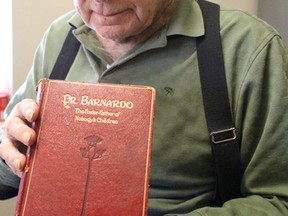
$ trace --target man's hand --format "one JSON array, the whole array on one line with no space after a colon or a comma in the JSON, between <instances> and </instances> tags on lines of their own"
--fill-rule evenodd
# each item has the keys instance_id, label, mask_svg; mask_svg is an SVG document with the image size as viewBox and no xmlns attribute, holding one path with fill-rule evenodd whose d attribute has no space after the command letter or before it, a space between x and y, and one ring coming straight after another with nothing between
<instances>
[{"instance_id":1,"label":"man's hand","mask_svg":"<svg viewBox=\"0 0 288 216\"><path fill-rule=\"evenodd\" d=\"M27 148L27 146L33 145L36 140L36 134L34 130L30 127L31 123L35 121L38 116L39 108L35 101L30 99L25 99L19 103L15 106L7 119L4 124L2 141L0 147L0 156L12 170L12 171L21 178L26 161L25 153Z\"/></svg>"}]
</instances>

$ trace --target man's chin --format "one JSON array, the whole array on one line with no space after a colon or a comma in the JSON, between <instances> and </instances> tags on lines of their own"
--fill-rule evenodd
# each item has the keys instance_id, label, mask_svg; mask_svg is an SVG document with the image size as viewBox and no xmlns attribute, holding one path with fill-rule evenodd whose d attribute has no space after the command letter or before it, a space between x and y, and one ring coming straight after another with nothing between
<instances>
[{"instance_id":1,"label":"man's chin","mask_svg":"<svg viewBox=\"0 0 288 216\"><path fill-rule=\"evenodd\" d=\"M134 34L126 32L124 28L119 27L119 29L117 26L113 26L113 27L108 28L103 31L103 29L99 31L96 32L96 33L101 41L101 39L108 40L119 43L126 43L132 41L133 41L137 38L137 34L136 37Z\"/></svg>"}]
</instances>

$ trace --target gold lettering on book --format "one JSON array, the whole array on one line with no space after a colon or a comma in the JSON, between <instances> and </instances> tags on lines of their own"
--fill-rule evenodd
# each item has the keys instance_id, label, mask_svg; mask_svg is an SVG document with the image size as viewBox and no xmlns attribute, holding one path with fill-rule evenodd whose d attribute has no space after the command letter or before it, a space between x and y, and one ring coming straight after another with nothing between
<instances>
[{"instance_id":1,"label":"gold lettering on book","mask_svg":"<svg viewBox=\"0 0 288 216\"><path fill-rule=\"evenodd\" d=\"M134 105L133 102L129 101L110 100L108 99L98 99L90 98L87 96L82 96L81 101L81 105L86 105L104 107L122 108L132 109Z\"/></svg>"},{"instance_id":2,"label":"gold lettering on book","mask_svg":"<svg viewBox=\"0 0 288 216\"><path fill-rule=\"evenodd\" d=\"M76 99L77 101L77 98L68 94L66 94L64 95L63 104L66 109L70 108L69 104L77 104Z\"/></svg>"},{"instance_id":3,"label":"gold lettering on book","mask_svg":"<svg viewBox=\"0 0 288 216\"><path fill-rule=\"evenodd\" d=\"M115 117L113 116L118 117L120 116L120 112L112 112L101 110L95 110L85 109L75 108L75 113L78 114L93 115L108 116Z\"/></svg>"},{"instance_id":4,"label":"gold lettering on book","mask_svg":"<svg viewBox=\"0 0 288 216\"><path fill-rule=\"evenodd\" d=\"M97 123L112 124L117 124L120 122L117 120L108 118L96 117L98 118L93 117L89 117L79 116L76 115L74 119L76 121L91 123Z\"/></svg>"},{"instance_id":5,"label":"gold lettering on book","mask_svg":"<svg viewBox=\"0 0 288 216\"><path fill-rule=\"evenodd\" d=\"M121 100L109 99L91 98L88 96L81 96L80 103L81 105L86 106L108 107L112 108L131 109L135 106L134 105L133 102L129 101ZM78 98L74 96L69 94L65 94L63 98L63 104L66 109L72 108L69 106L71 105L76 105L78 104L77 99Z\"/></svg>"},{"instance_id":6,"label":"gold lettering on book","mask_svg":"<svg viewBox=\"0 0 288 216\"><path fill-rule=\"evenodd\" d=\"M63 97L63 105L65 109L70 109L72 106L74 109L74 121L90 123L94 123L109 124L114 125L119 124L120 115L124 109L133 109L134 105L132 101L125 100L107 99L92 98L88 96L80 96L76 97L66 93Z\"/></svg>"}]
</instances>

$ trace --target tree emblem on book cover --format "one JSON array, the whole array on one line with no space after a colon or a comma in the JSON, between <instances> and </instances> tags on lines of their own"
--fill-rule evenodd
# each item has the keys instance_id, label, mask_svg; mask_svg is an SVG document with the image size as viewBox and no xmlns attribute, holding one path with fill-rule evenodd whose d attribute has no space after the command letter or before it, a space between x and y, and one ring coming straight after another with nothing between
<instances>
[{"instance_id":1,"label":"tree emblem on book cover","mask_svg":"<svg viewBox=\"0 0 288 216\"><path fill-rule=\"evenodd\" d=\"M82 211L81 216L85 216L86 214L88 197L88 193L90 181L90 176L91 174L93 161L98 160L99 160L103 157L105 152L107 150L100 146L101 141L102 143L102 138L99 138L101 137L94 135L92 135L85 138L84 139L86 142L87 146L83 147L80 147L80 149L81 155L84 160L88 160L88 169L86 181L84 196L84 199L82 207Z\"/></svg>"}]
</instances>

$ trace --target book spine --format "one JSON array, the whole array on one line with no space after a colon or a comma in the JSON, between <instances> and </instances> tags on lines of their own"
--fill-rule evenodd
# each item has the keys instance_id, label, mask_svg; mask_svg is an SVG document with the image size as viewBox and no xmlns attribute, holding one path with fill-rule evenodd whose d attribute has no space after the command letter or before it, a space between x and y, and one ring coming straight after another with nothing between
<instances>
[{"instance_id":1,"label":"book spine","mask_svg":"<svg viewBox=\"0 0 288 216\"><path fill-rule=\"evenodd\" d=\"M36 142L36 143L31 146L27 146L26 157L26 164L24 168L20 183L19 188L16 206L14 214L16 216L23 216L24 214L23 210L25 206L25 200L28 194L27 195L27 190L29 175L30 174L31 162L32 154L34 153L37 141ZM41 108L43 99L46 91L46 87L48 83L48 79L45 79L40 81L36 88L37 95L36 98L36 102L38 105L40 109L40 111L39 115L41 115ZM32 127L36 132L37 135L39 131L39 127L41 119L39 117L36 121L32 123Z\"/></svg>"}]
</instances>

